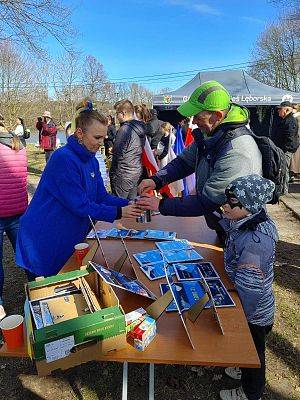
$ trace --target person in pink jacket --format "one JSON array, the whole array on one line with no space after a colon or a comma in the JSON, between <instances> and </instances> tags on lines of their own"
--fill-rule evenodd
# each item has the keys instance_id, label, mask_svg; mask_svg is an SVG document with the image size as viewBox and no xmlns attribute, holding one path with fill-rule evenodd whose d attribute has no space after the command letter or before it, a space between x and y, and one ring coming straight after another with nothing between
<instances>
[{"instance_id":1,"label":"person in pink jacket","mask_svg":"<svg viewBox=\"0 0 300 400\"><path fill-rule=\"evenodd\" d=\"M27 161L26 150L23 146L19 138L6 130L2 121L0 120L0 207L0 320L6 316L2 298L4 282L4 273L2 261L3 257L3 239L5 231L15 251L17 234L19 226L19 219L26 209L28 204L27 185Z\"/></svg>"}]
</instances>

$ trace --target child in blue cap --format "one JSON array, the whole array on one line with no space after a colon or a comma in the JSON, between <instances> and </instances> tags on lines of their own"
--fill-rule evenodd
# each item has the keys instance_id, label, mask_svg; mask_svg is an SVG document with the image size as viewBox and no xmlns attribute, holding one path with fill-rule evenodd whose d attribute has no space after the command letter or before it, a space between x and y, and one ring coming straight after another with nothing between
<instances>
[{"instance_id":1,"label":"child in blue cap","mask_svg":"<svg viewBox=\"0 0 300 400\"><path fill-rule=\"evenodd\" d=\"M224 218L220 223L227 235L224 253L224 259L225 269L229 277L234 284L242 304L259 358L262 366L257 369L240 368L226 368L225 373L232 378L241 380L241 387L230 390L221 390L220 394L221 400L260 400L265 386L265 337L272 329L274 318L275 303L272 287L274 274L273 267L275 256L275 245L278 239L278 233L275 225L266 212L265 204L271 199L275 186L273 182L258 175L253 174L235 179L225 190L226 202L223 207Z\"/></svg>"}]
</instances>

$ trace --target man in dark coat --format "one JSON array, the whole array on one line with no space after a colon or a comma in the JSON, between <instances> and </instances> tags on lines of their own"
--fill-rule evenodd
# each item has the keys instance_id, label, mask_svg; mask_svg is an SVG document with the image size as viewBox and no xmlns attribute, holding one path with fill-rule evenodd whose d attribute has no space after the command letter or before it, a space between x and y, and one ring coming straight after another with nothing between
<instances>
[{"instance_id":1,"label":"man in dark coat","mask_svg":"<svg viewBox=\"0 0 300 400\"><path fill-rule=\"evenodd\" d=\"M142 163L141 159L146 137L145 128L145 124L141 121L134 120L134 108L132 103L128 100L121 100L115 104L116 115L118 120L120 123L120 127L116 135L112 153L112 159L110 171L110 177L112 193L118 196L132 200L137 196L137 189L142 173Z\"/></svg>"},{"instance_id":2,"label":"man in dark coat","mask_svg":"<svg viewBox=\"0 0 300 400\"><path fill-rule=\"evenodd\" d=\"M146 134L149 142L152 149L156 149L158 144L162 137L163 137L164 133L161 128L161 123L162 125L163 121L160 121L157 116L157 110L151 108L150 112L152 116L152 118L147 122L146 127Z\"/></svg>"},{"instance_id":3,"label":"man in dark coat","mask_svg":"<svg viewBox=\"0 0 300 400\"><path fill-rule=\"evenodd\" d=\"M288 168L287 169L286 184L285 189L285 193L288 193L289 169L290 164L292 156L299 146L298 131L298 124L296 118L293 117L293 108L292 104L288 101L284 101L277 107L279 116L281 119L276 130L273 132L272 137L273 142L280 148L282 149L285 154L286 159Z\"/></svg>"}]
</instances>

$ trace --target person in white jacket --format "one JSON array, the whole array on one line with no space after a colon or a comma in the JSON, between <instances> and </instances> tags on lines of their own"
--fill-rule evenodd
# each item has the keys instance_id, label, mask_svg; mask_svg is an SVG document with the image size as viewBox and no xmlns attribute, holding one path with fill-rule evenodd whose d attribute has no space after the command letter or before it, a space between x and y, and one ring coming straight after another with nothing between
<instances>
[{"instance_id":1,"label":"person in white jacket","mask_svg":"<svg viewBox=\"0 0 300 400\"><path fill-rule=\"evenodd\" d=\"M14 131L14 134L19 137L23 137L24 136L25 128L24 122L23 118L18 117L16 121L16 127Z\"/></svg>"}]
</instances>

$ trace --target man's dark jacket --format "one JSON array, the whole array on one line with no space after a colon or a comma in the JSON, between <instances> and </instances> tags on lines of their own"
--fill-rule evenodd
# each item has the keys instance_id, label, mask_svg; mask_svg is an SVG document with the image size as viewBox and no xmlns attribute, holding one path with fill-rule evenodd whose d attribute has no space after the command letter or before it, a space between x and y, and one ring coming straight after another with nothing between
<instances>
[{"instance_id":1,"label":"man's dark jacket","mask_svg":"<svg viewBox=\"0 0 300 400\"><path fill-rule=\"evenodd\" d=\"M145 139L146 135L145 130L145 125L142 121L132 120L122 123L117 133L113 148L111 168L109 174L112 188L120 187L124 191L128 191L133 188L136 187L142 174L142 164L141 159L142 153L145 143Z\"/></svg>"},{"instance_id":2,"label":"man's dark jacket","mask_svg":"<svg viewBox=\"0 0 300 400\"><path fill-rule=\"evenodd\" d=\"M159 142L164 134L164 133L161 129L161 125L163 122L158 119L156 110L151 110L152 116L151 120L146 124L146 134L149 142L152 149L156 149Z\"/></svg>"},{"instance_id":3,"label":"man's dark jacket","mask_svg":"<svg viewBox=\"0 0 300 400\"><path fill-rule=\"evenodd\" d=\"M272 139L276 146L282 149L284 153L289 152L294 153L297 149L299 145L298 132L298 126L297 119L293 117L293 113L290 113L283 119L279 122L277 129L274 130L272 137Z\"/></svg>"}]
</instances>

